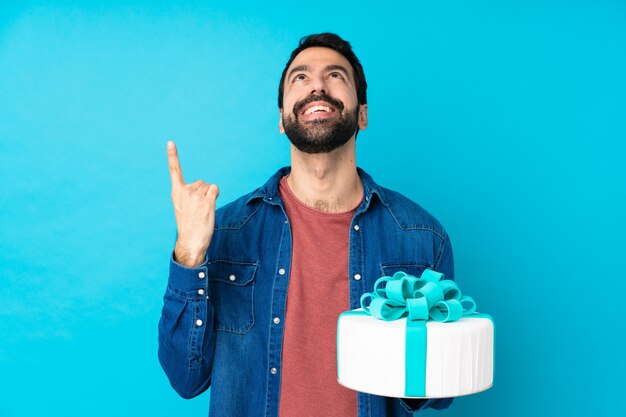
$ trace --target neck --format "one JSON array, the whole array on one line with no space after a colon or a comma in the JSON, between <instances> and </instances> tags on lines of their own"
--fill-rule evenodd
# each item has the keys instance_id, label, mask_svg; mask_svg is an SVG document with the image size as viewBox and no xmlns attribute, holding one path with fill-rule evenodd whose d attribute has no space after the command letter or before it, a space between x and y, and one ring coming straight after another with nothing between
<instances>
[{"instance_id":1,"label":"neck","mask_svg":"<svg viewBox=\"0 0 626 417\"><path fill-rule=\"evenodd\" d=\"M356 161L355 142L354 137L343 146L329 153L323 154L308 154L300 151L291 144L291 156L292 170L287 180L290 189L299 200L305 204L321 211L330 212L345 212L353 209L360 203L363 193L362 183L356 169Z\"/></svg>"}]
</instances>

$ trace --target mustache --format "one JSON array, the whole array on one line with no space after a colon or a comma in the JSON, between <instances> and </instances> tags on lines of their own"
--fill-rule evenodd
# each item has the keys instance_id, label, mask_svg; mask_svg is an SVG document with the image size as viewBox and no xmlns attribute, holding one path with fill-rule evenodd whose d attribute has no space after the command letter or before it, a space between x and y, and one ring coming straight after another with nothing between
<instances>
[{"instance_id":1,"label":"mustache","mask_svg":"<svg viewBox=\"0 0 626 417\"><path fill-rule=\"evenodd\" d=\"M324 93L317 95L312 95L302 100L295 103L293 112L297 117L305 106L313 102L318 101L323 101L327 102L337 109L339 112L343 111L344 107L343 103L339 100L332 97Z\"/></svg>"}]
</instances>

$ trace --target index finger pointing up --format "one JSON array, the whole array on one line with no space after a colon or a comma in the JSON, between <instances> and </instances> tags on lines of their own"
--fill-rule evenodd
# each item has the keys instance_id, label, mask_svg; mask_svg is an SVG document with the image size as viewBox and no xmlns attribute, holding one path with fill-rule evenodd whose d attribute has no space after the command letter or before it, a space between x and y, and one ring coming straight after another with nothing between
<instances>
[{"instance_id":1,"label":"index finger pointing up","mask_svg":"<svg viewBox=\"0 0 626 417\"><path fill-rule=\"evenodd\" d=\"M169 169L170 175L171 177L172 187L180 186L181 185L185 185L185 183L177 153L177 151L175 143L171 141L168 141L167 146L167 150Z\"/></svg>"}]
</instances>

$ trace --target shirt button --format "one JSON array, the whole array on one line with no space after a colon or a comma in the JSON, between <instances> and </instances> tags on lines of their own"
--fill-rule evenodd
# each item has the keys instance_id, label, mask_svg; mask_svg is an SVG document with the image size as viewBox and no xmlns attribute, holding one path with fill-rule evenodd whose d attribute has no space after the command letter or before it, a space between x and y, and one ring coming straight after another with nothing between
<instances>
[{"instance_id":1,"label":"shirt button","mask_svg":"<svg viewBox=\"0 0 626 417\"><path fill-rule=\"evenodd\" d=\"M360 229L359 225L355 225L354 228L354 230L358 231Z\"/></svg>"},{"instance_id":2,"label":"shirt button","mask_svg":"<svg viewBox=\"0 0 626 417\"><path fill-rule=\"evenodd\" d=\"M205 293L204 289L198 289L197 293L200 295L203 295Z\"/></svg>"},{"instance_id":3,"label":"shirt button","mask_svg":"<svg viewBox=\"0 0 626 417\"><path fill-rule=\"evenodd\" d=\"M201 279L205 278L206 274L205 276L205 272L202 272L202 271L198 273L198 277Z\"/></svg>"},{"instance_id":4,"label":"shirt button","mask_svg":"<svg viewBox=\"0 0 626 417\"><path fill-rule=\"evenodd\" d=\"M277 369L274 367L273 368L272 367L270 371L272 374L276 374L277 373Z\"/></svg>"},{"instance_id":5,"label":"shirt button","mask_svg":"<svg viewBox=\"0 0 626 417\"><path fill-rule=\"evenodd\" d=\"M354 279L358 281L359 280L361 279L361 275L359 274L355 274L354 277Z\"/></svg>"},{"instance_id":6,"label":"shirt button","mask_svg":"<svg viewBox=\"0 0 626 417\"><path fill-rule=\"evenodd\" d=\"M230 282L231 281L235 281L236 280L236 276L233 274L232 273L229 277Z\"/></svg>"},{"instance_id":7,"label":"shirt button","mask_svg":"<svg viewBox=\"0 0 626 417\"><path fill-rule=\"evenodd\" d=\"M290 222L287 220L285 220L284 223L287 224Z\"/></svg>"},{"instance_id":8,"label":"shirt button","mask_svg":"<svg viewBox=\"0 0 626 417\"><path fill-rule=\"evenodd\" d=\"M280 323L280 319L279 317L275 317L273 320L273 321L275 324L279 324Z\"/></svg>"},{"instance_id":9,"label":"shirt button","mask_svg":"<svg viewBox=\"0 0 626 417\"><path fill-rule=\"evenodd\" d=\"M286 271L285 270L284 268L280 268L278 272L279 272L280 275L284 275Z\"/></svg>"},{"instance_id":10,"label":"shirt button","mask_svg":"<svg viewBox=\"0 0 626 417\"><path fill-rule=\"evenodd\" d=\"M203 321L199 319L196 321L196 324L198 327L203 325Z\"/></svg>"}]
</instances>

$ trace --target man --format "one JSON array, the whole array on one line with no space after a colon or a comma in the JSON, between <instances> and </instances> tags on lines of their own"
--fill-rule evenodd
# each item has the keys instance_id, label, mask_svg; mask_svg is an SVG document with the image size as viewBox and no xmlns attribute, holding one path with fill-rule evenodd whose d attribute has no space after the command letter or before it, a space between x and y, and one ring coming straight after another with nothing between
<instances>
[{"instance_id":1,"label":"man","mask_svg":"<svg viewBox=\"0 0 626 417\"><path fill-rule=\"evenodd\" d=\"M170 274L159 330L159 359L175 390L186 399L197 396L211 386L210 413L211 417L234 416L342 416L407 416L419 408L447 408L452 400L403 400L358 393L337 384L335 345L337 316L343 311L359 307L360 295L372 289L376 278L402 270L418 277L425 268L433 268L453 279L452 249L447 235L439 223L421 207L399 194L376 184L369 175L355 165L355 135L367 127L366 82L362 67L348 42L333 34L325 33L303 38L285 66L279 86L279 130L291 140L291 167L281 169L262 187L215 211L218 186L200 181L185 184L174 143L168 143L168 157L178 235L170 268ZM372 358L372 363L362 366L383 366L384 358Z\"/></svg>"}]
</instances>

